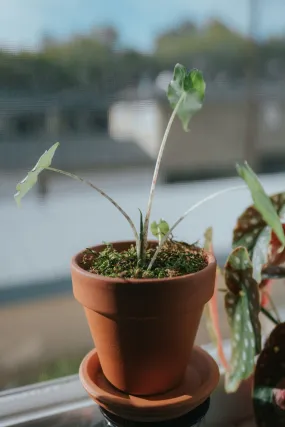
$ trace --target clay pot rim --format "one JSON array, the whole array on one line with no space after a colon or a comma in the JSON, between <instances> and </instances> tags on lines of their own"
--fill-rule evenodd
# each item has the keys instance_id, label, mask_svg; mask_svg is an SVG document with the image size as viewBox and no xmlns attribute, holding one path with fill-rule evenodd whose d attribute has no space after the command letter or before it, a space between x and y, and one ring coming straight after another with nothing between
<instances>
[{"instance_id":1,"label":"clay pot rim","mask_svg":"<svg viewBox=\"0 0 285 427\"><path fill-rule=\"evenodd\" d=\"M75 270L82 275L86 277L91 279L104 280L113 283L121 284L126 283L149 283L168 282L184 280L194 275L198 275L206 270L211 268L211 265L216 263L216 259L214 255L210 252L204 251L207 256L208 263L206 267L194 273L172 277L160 278L150 278L146 279L138 278L125 278L104 276L89 272L79 266L78 261L79 257L81 257L86 248L72 257L71 264L71 268ZM131 240L124 240L123 241L119 241L109 242L113 245L124 244L135 244L135 241ZM89 248L94 250L97 246L106 246L102 243ZM157 243L156 241L150 240L149 242Z\"/></svg>"}]
</instances>

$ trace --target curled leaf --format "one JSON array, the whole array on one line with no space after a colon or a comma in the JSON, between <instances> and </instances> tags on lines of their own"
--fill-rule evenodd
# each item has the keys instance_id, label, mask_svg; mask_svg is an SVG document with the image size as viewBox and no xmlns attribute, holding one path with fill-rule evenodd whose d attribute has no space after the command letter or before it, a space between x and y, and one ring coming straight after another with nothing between
<instances>
[{"instance_id":1,"label":"curled leaf","mask_svg":"<svg viewBox=\"0 0 285 427\"><path fill-rule=\"evenodd\" d=\"M267 261L263 266L261 275L262 279L259 286L262 292L262 299L261 304L264 308L268 303L270 290L273 281L268 279L285 279L285 268L281 266L285 261L285 249L282 250L282 246L279 240L274 232L272 232L268 251ZM282 224L283 230L285 230L285 224Z\"/></svg>"},{"instance_id":2,"label":"curled leaf","mask_svg":"<svg viewBox=\"0 0 285 427\"><path fill-rule=\"evenodd\" d=\"M260 234L265 228L267 224L260 213L255 206L251 206L246 209L238 219L237 223L234 230L233 237L233 247L243 246L246 247L251 257L252 256L253 250ZM278 215L281 216L285 207L285 193L280 193L274 195L270 197L271 202ZM277 243L274 239L275 248L277 245L279 249L281 245L276 235ZM274 233L272 233L273 238Z\"/></svg>"},{"instance_id":3,"label":"curled leaf","mask_svg":"<svg viewBox=\"0 0 285 427\"><path fill-rule=\"evenodd\" d=\"M271 230L269 227L265 227L261 232L258 237L255 245L253 249L252 257L253 273L253 277L259 284L262 280L262 272L263 266L267 264L268 260L269 252L269 245L271 238Z\"/></svg>"},{"instance_id":4,"label":"curled leaf","mask_svg":"<svg viewBox=\"0 0 285 427\"><path fill-rule=\"evenodd\" d=\"M283 247L285 246L285 237L281 222L277 211L273 203L271 198L267 195L260 182L257 176L247 163L246 161L243 165L237 165L237 172L246 183L251 193L255 208L260 214L263 220L276 234ZM248 243L252 243L252 239L257 236L248 235L247 237ZM254 225L254 222L251 224ZM284 199L283 204L284 206Z\"/></svg>"},{"instance_id":5,"label":"curled leaf","mask_svg":"<svg viewBox=\"0 0 285 427\"><path fill-rule=\"evenodd\" d=\"M21 182L17 184L16 188L17 192L14 196L16 202L20 207L21 200L27 193L36 183L39 175L42 171L50 166L55 152L59 145L59 141L48 150L42 155L35 166Z\"/></svg>"},{"instance_id":6,"label":"curled leaf","mask_svg":"<svg viewBox=\"0 0 285 427\"><path fill-rule=\"evenodd\" d=\"M233 247L244 246L247 248L252 259L254 271L254 278L258 281L260 289L269 288L270 281L266 279L277 278L279 277L272 277L276 274L265 270L272 265L277 265L285 260L285 251L280 253L280 247L282 250L282 245L274 232L271 229L271 239L268 243L269 235L269 228L259 212L255 206L249 206L238 219L233 235ZM270 197L271 202L279 217L283 216L285 205L285 193L279 193ZM267 304L268 300L267 296L263 292L261 305L264 306ZM263 267L259 266L263 261ZM284 224L281 225L284 231ZM262 269L260 275L260 267Z\"/></svg>"},{"instance_id":7,"label":"curled leaf","mask_svg":"<svg viewBox=\"0 0 285 427\"><path fill-rule=\"evenodd\" d=\"M174 110L179 101L179 107L177 111L177 114L181 121L185 131L188 131L188 125L190 120L195 113L201 109L205 94L206 85L201 72L196 69L190 70L188 73L184 66L180 64L176 64L174 71L173 78L169 85L167 95L171 106Z\"/></svg>"},{"instance_id":8,"label":"curled leaf","mask_svg":"<svg viewBox=\"0 0 285 427\"><path fill-rule=\"evenodd\" d=\"M236 391L242 381L250 377L254 369L254 361L255 355L260 353L261 347L261 328L259 320L260 303L259 300L259 292L257 282L252 278L253 268L247 249L243 247L238 247L232 251L225 266L225 281L228 291L225 296L225 306L231 331L231 342L232 352L230 364L230 370L226 376L226 388L227 392L232 392Z\"/></svg>"},{"instance_id":9,"label":"curled leaf","mask_svg":"<svg viewBox=\"0 0 285 427\"><path fill-rule=\"evenodd\" d=\"M284 263L285 261L285 249L282 250L282 246L278 238L274 232L272 232L269 251L269 259L268 261L269 265L279 265ZM285 231L285 224L282 224L283 231Z\"/></svg>"}]
</instances>

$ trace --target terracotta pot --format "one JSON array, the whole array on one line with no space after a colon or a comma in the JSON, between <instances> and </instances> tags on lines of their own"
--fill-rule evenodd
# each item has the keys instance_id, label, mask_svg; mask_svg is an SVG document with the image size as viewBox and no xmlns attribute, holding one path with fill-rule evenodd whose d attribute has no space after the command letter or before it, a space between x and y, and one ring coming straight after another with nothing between
<instances>
[{"instance_id":1,"label":"terracotta pot","mask_svg":"<svg viewBox=\"0 0 285 427\"><path fill-rule=\"evenodd\" d=\"M219 369L216 363L208 353L198 347L194 347L189 360L185 374L180 384L175 388L165 393L148 396L136 396L120 392L109 383L103 375L96 348L87 354L81 363L79 371L79 376L82 384L89 396L102 408L126 420L130 420L147 423L160 422L175 419L175 426L180 423L176 420L180 417L193 411L207 400L219 383Z\"/></svg>"},{"instance_id":2,"label":"terracotta pot","mask_svg":"<svg viewBox=\"0 0 285 427\"><path fill-rule=\"evenodd\" d=\"M93 274L86 271L79 266L82 252L72 258L71 269L74 296L84 307L87 319L103 372L109 382L119 390L135 395L149 395L163 393L176 387L183 379L192 350L195 338L204 306L213 295L216 269L216 259L208 253L208 266L196 273L173 278L157 279L129 279L111 278ZM126 249L135 242L127 241L112 243L119 252ZM97 251L103 250L106 245L99 245L92 248Z\"/></svg>"}]
</instances>

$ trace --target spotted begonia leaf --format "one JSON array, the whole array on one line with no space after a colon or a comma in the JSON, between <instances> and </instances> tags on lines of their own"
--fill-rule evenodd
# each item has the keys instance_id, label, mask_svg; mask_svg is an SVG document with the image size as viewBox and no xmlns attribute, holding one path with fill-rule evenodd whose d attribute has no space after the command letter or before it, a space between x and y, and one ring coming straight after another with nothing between
<instances>
[{"instance_id":1,"label":"spotted begonia leaf","mask_svg":"<svg viewBox=\"0 0 285 427\"><path fill-rule=\"evenodd\" d=\"M264 267L262 271L262 276L263 280L274 279L285 279L285 267L283 266L279 266L269 265L265 267Z\"/></svg>"},{"instance_id":2,"label":"spotted begonia leaf","mask_svg":"<svg viewBox=\"0 0 285 427\"><path fill-rule=\"evenodd\" d=\"M17 184L16 188L17 192L14 196L16 202L20 207L21 200L27 193L36 183L39 175L42 171L50 166L55 152L59 145L58 141L48 150L44 152L44 153L40 158L35 166L21 182Z\"/></svg>"},{"instance_id":3,"label":"spotted begonia leaf","mask_svg":"<svg viewBox=\"0 0 285 427\"><path fill-rule=\"evenodd\" d=\"M265 307L268 303L268 294L272 285L272 279L283 279L285 276L285 271L284 267L279 266L285 263L285 249L282 250L282 246L279 240L273 231L271 234L271 239L269 243L267 257L267 262L263 265L261 274L262 278L259 284L259 287L262 292L262 298L261 305ZM283 229L285 232L285 224L282 224Z\"/></svg>"},{"instance_id":4,"label":"spotted begonia leaf","mask_svg":"<svg viewBox=\"0 0 285 427\"><path fill-rule=\"evenodd\" d=\"M267 225L259 212L255 206L249 206L243 213L238 219L238 220L233 233L233 247L243 246L247 248L250 255L251 256L258 237ZM274 195L270 197L273 206L280 217L284 213L285 203L285 193L280 193Z\"/></svg>"},{"instance_id":5,"label":"spotted begonia leaf","mask_svg":"<svg viewBox=\"0 0 285 427\"><path fill-rule=\"evenodd\" d=\"M230 365L230 369L226 376L226 388L227 392L232 392L236 391L240 383L251 375L254 369L254 359L261 349L261 328L259 319L260 306L258 284L252 277L253 271L253 267L246 247L237 247L232 252L229 257L225 266L225 281L228 291L225 296L225 306L231 331L231 343L232 351Z\"/></svg>"},{"instance_id":6,"label":"spotted begonia leaf","mask_svg":"<svg viewBox=\"0 0 285 427\"><path fill-rule=\"evenodd\" d=\"M257 176L247 163L247 162L241 165L237 164L237 172L246 183L251 193L255 208L257 209L261 216L263 220L276 234L283 247L285 247L285 237L284 233L277 209L272 202L271 198L267 195L260 182Z\"/></svg>"},{"instance_id":7,"label":"spotted begonia leaf","mask_svg":"<svg viewBox=\"0 0 285 427\"><path fill-rule=\"evenodd\" d=\"M223 345L222 336L219 323L219 318L218 303L217 299L218 295L218 284L221 277L222 273L219 267L217 267L216 274L216 280L214 292L213 296L209 302L205 306L204 312L206 323L206 327L208 331L210 337L217 350L218 357L221 363L226 370L228 369L228 363L223 350ZM213 253L212 234L213 234L212 227L209 227L206 231L204 235L205 239L204 245L204 249L208 252Z\"/></svg>"},{"instance_id":8,"label":"spotted begonia leaf","mask_svg":"<svg viewBox=\"0 0 285 427\"><path fill-rule=\"evenodd\" d=\"M257 283L261 283L262 279L262 272L263 266L267 264L268 260L270 240L271 240L271 229L267 225L260 233L257 239L254 247L252 253L253 276Z\"/></svg>"},{"instance_id":9,"label":"spotted begonia leaf","mask_svg":"<svg viewBox=\"0 0 285 427\"><path fill-rule=\"evenodd\" d=\"M259 356L257 361L254 378L254 390L253 395L255 419L258 427L283 427L285 424L285 322L277 326L272 332L265 345L263 350Z\"/></svg>"},{"instance_id":10,"label":"spotted begonia leaf","mask_svg":"<svg viewBox=\"0 0 285 427\"><path fill-rule=\"evenodd\" d=\"M278 238L274 232L272 232L270 244L269 249L269 255L268 264L270 265L274 265L276 266L284 263L285 261L285 250L284 248L282 252L282 246ZM282 224L283 230L285 233L285 224Z\"/></svg>"}]
</instances>

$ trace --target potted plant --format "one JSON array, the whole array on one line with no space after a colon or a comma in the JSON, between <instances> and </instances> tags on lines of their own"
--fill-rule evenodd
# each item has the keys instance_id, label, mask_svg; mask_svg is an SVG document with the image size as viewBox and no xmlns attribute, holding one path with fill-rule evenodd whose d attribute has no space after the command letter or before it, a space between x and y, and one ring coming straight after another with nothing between
<instances>
[{"instance_id":1,"label":"potted plant","mask_svg":"<svg viewBox=\"0 0 285 427\"><path fill-rule=\"evenodd\" d=\"M277 310L270 296L270 291L272 279L285 279L285 269L282 265L285 261L285 243L284 234L285 224L282 224L281 219L285 211L285 193L279 193L268 197L257 177L247 165L237 165L238 174L243 178L250 188L254 204L246 209L238 219L233 233L232 250L223 269L219 269L219 278L223 277L225 287L219 290L225 292L225 306L231 332L231 358L229 364L224 355L220 335L216 304L217 288L214 294L214 298L210 301L207 314L212 321L211 326L211 335L215 337L215 341L218 345L218 352L221 362L226 370L225 383L226 392L232 393L238 390L242 382L247 380L251 381L255 419L258 427L285 426L285 323L281 321ZM273 329L269 337L262 346L262 320L262 316L272 323Z\"/></svg>"},{"instance_id":2,"label":"potted plant","mask_svg":"<svg viewBox=\"0 0 285 427\"><path fill-rule=\"evenodd\" d=\"M190 120L194 114L201 109L204 98L206 86L201 72L195 69L188 72L184 66L177 64L174 69L173 79L169 85L167 95L173 111L164 134L156 163L145 215L140 211L139 231L130 217L117 202L96 185L73 174L52 167L51 163L59 143L55 144L41 156L37 164L17 186L16 200L18 204L37 181L38 176L44 169L68 176L89 186L111 202L127 220L134 234L134 240L98 244L75 255L71 263L71 270L74 296L83 305L102 368L106 378L119 390L136 395L150 395L167 392L177 386L184 376L191 353L204 306L213 296L216 272L216 260L212 253L194 244L176 241L173 236L173 231L188 214L205 202L221 194L241 187L228 188L211 195L192 206L171 226L164 220L150 224L150 218L158 174L164 150L172 124L177 114L186 132ZM148 240L149 227L157 240Z\"/></svg>"}]
</instances>

